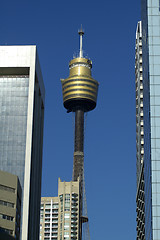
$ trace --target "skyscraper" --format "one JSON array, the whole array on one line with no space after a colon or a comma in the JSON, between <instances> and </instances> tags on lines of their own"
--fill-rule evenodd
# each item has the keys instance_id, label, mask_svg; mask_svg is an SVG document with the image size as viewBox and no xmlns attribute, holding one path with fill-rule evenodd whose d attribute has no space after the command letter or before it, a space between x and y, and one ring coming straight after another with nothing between
<instances>
[{"instance_id":1,"label":"skyscraper","mask_svg":"<svg viewBox=\"0 0 160 240\"><path fill-rule=\"evenodd\" d=\"M0 46L0 170L12 173L18 176L19 178L22 189L22 208L21 212L22 222L21 237L23 240L32 239L38 239L39 233L39 212L40 206L41 184L42 160L43 130L44 108L44 99L45 95L42 77L38 59L36 46Z\"/></svg>"},{"instance_id":2,"label":"skyscraper","mask_svg":"<svg viewBox=\"0 0 160 240\"><path fill-rule=\"evenodd\" d=\"M144 179L144 204L145 230L145 234L144 238L147 240L152 240L150 239L159 240L160 238L160 1L156 0L153 1L149 0L141 0L142 34L142 55L143 77L143 109L144 131L144 164ZM137 235L137 239L142 239L142 238ZM140 139L140 134L136 136ZM142 205L143 204L143 200L141 200ZM137 188L137 192L140 190ZM143 166L140 167L143 169ZM143 177L143 173L141 176Z\"/></svg>"},{"instance_id":3,"label":"skyscraper","mask_svg":"<svg viewBox=\"0 0 160 240\"><path fill-rule=\"evenodd\" d=\"M137 240L140 239L145 239L145 220L144 199L144 133L143 102L143 83L142 56L142 23L138 22L137 26L136 35L136 45L135 50L136 48L135 61L135 74L136 96L136 144L137 154L136 152L137 161L136 166L137 164L137 193L136 197L137 209L136 208L137 216Z\"/></svg>"},{"instance_id":4,"label":"skyscraper","mask_svg":"<svg viewBox=\"0 0 160 240\"><path fill-rule=\"evenodd\" d=\"M40 240L70 240L68 239L74 240L78 240L79 238L79 230L78 232L80 222L79 221L79 181L63 182L59 179L58 184L58 197L42 197L41 200L41 204L40 227Z\"/></svg>"}]
</instances>

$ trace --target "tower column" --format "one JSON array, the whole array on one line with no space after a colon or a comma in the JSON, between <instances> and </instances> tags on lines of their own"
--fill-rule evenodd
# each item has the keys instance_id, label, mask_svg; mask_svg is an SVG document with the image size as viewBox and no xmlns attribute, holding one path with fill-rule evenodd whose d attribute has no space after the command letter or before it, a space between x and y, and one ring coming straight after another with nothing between
<instances>
[{"instance_id":1,"label":"tower column","mask_svg":"<svg viewBox=\"0 0 160 240\"><path fill-rule=\"evenodd\" d=\"M75 131L74 148L74 153L73 170L73 181L77 181L78 178L78 176L81 183L83 178L83 173L84 151L83 153L84 149L84 110L80 109L79 109L75 111Z\"/></svg>"},{"instance_id":2,"label":"tower column","mask_svg":"<svg viewBox=\"0 0 160 240\"><path fill-rule=\"evenodd\" d=\"M79 177L80 189L80 193L79 198L80 196L79 215L80 219L79 220L80 227L79 228L79 239L81 240L82 238L82 218L83 200L82 202L83 196L83 180L84 154L84 110L80 108L75 111L75 129L74 148L74 152L73 171L73 181L77 181Z\"/></svg>"},{"instance_id":3,"label":"tower column","mask_svg":"<svg viewBox=\"0 0 160 240\"><path fill-rule=\"evenodd\" d=\"M80 151L78 152L83 152L84 146L84 110L80 109L75 111L75 139L74 152Z\"/></svg>"}]
</instances>

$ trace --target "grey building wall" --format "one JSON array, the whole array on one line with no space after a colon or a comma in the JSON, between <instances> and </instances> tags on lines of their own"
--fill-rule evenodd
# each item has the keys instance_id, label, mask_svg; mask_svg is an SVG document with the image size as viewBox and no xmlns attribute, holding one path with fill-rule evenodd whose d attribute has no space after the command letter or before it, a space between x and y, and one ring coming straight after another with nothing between
<instances>
[{"instance_id":1,"label":"grey building wall","mask_svg":"<svg viewBox=\"0 0 160 240\"><path fill-rule=\"evenodd\" d=\"M22 228L21 237L23 240L32 239L39 239L39 215L41 191L42 154L43 140L44 99L45 94L42 76L38 59L36 46L0 46L0 90L1 88L0 97L0 128L2 132L0 130L0 169L17 175L19 177L22 188Z\"/></svg>"}]
</instances>

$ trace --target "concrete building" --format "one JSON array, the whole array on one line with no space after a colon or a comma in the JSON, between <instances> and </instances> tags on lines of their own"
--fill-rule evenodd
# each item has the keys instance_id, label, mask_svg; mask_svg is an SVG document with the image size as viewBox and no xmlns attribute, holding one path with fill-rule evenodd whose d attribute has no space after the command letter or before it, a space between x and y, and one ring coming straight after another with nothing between
<instances>
[{"instance_id":1,"label":"concrete building","mask_svg":"<svg viewBox=\"0 0 160 240\"><path fill-rule=\"evenodd\" d=\"M145 222L144 195L144 133L143 102L143 83L142 56L142 23L138 22L137 26L136 35L136 44L135 51L136 49L135 58L135 74L136 96L136 148L137 154L136 152L137 161L136 166L137 164L137 193L136 197L137 209L136 208L137 216L137 240L140 239L144 239L145 237Z\"/></svg>"},{"instance_id":2,"label":"concrete building","mask_svg":"<svg viewBox=\"0 0 160 240\"><path fill-rule=\"evenodd\" d=\"M59 179L58 186L58 197L42 197L41 200L41 205L40 236L40 240L67 240L71 239L74 240L78 240L79 238L79 202L80 204L79 197L79 181L63 182Z\"/></svg>"},{"instance_id":3,"label":"concrete building","mask_svg":"<svg viewBox=\"0 0 160 240\"><path fill-rule=\"evenodd\" d=\"M18 177L9 173L1 171L0 172L0 228L2 229L10 235L14 237L15 237L16 240L20 239L20 227L21 207L21 188ZM3 232L1 232L0 235L0 239L2 239L1 236Z\"/></svg>"},{"instance_id":4,"label":"concrete building","mask_svg":"<svg viewBox=\"0 0 160 240\"><path fill-rule=\"evenodd\" d=\"M39 211L40 207L41 185L42 159L43 131L44 107L44 99L45 95L43 82L39 63L38 59L36 46L0 46L0 170L8 172L17 175L19 178L22 189L22 208L21 213L22 217L21 230L22 228L21 239L25 240L30 239L38 239L39 233Z\"/></svg>"},{"instance_id":5,"label":"concrete building","mask_svg":"<svg viewBox=\"0 0 160 240\"><path fill-rule=\"evenodd\" d=\"M143 109L144 131L144 160L141 164L141 170L144 166L144 183L142 187L145 190L141 192L144 192L144 201L145 233L144 237L137 235L137 239L156 240L160 240L160 1L156 0L141 0L141 7L142 29L142 55L143 77ZM143 178L143 169L142 174L138 176ZM139 186L137 187L137 194L139 190ZM141 200L142 205L143 204L143 200ZM139 181L143 181L143 179Z\"/></svg>"}]
</instances>

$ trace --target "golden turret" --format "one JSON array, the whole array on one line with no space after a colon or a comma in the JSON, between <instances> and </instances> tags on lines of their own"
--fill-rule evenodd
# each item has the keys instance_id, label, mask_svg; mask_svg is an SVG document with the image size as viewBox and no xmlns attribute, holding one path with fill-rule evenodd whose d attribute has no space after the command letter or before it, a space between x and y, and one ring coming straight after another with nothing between
<instances>
[{"instance_id":1,"label":"golden turret","mask_svg":"<svg viewBox=\"0 0 160 240\"><path fill-rule=\"evenodd\" d=\"M80 38L80 50L79 57L77 58L72 59L69 64L70 73L68 78L65 79L61 79L62 84L63 96L63 101L64 107L69 111L67 112L74 111L78 108L85 110L83 111L88 111L93 110L96 106L98 87L98 82L92 78L91 73L92 64L91 60L88 59L83 57L82 44L82 37L84 33L81 28L79 32Z\"/></svg>"}]
</instances>

